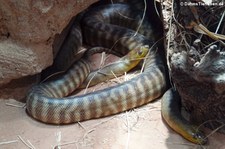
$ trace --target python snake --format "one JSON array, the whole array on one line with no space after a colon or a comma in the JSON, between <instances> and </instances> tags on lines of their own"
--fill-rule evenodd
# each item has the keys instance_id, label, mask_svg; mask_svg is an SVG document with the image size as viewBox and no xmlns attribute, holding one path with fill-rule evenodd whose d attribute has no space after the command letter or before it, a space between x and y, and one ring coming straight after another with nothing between
<instances>
[{"instance_id":1,"label":"python snake","mask_svg":"<svg viewBox=\"0 0 225 149\"><path fill-rule=\"evenodd\" d=\"M64 124L82 121L90 119L102 117L122 112L148 103L153 100L162 96L169 87L166 79L167 75L164 61L163 61L158 48L151 48L145 62L144 72L132 79L123 83L106 89L83 95L64 97L81 85L89 73L90 69L88 63L81 59L73 64L66 74L57 80L52 81L40 84L32 88L27 95L27 113L37 120L47 123L56 124ZM147 38L143 35L150 37L154 34L152 31L152 25L147 23L140 32L147 30L151 32L144 32L140 34L134 31L139 26L140 14L128 5L122 4L114 4L112 5L106 5L88 10L82 17L81 22L81 27L75 23L71 31L65 44L65 47L71 43L69 42L78 40L76 47L79 48L81 39L83 38L85 43L94 46L101 46L108 47L123 55L127 54L130 50L147 46L152 47L155 41L155 36L151 38ZM187 139L186 134L193 138L196 136L198 137L193 139L198 143L204 143L202 135L195 135L200 132L196 131L190 133L186 131L181 133L179 133ZM169 103L165 105L161 113L170 112ZM189 125L184 126L189 130Z\"/></svg>"}]
</instances>

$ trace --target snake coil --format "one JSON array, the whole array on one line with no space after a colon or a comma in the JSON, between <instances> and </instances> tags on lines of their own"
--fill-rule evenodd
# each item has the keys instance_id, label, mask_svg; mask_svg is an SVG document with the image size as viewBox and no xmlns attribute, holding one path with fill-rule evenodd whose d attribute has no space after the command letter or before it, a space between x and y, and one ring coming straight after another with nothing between
<instances>
[{"instance_id":1,"label":"snake coil","mask_svg":"<svg viewBox=\"0 0 225 149\"><path fill-rule=\"evenodd\" d=\"M166 68L162 56L159 52L160 49L155 48L150 48L149 53L146 58L144 71L143 73L128 81L118 85L102 90L78 96L65 97L82 84L82 83L90 72L89 64L84 60L80 60L74 63L67 72L63 76L56 80L40 84L32 88L27 95L27 111L29 115L38 120L46 123L57 124L67 124L110 115L122 112L146 104L155 99L163 95L168 88ZM146 45L152 47L156 39L153 25L147 21L144 20L139 33L134 31L139 27L142 17L142 13L126 4L109 4L90 9L86 12L82 13L82 17L78 17L79 22L74 23L64 44L62 49L71 49L64 55L62 51L61 57L59 56L57 63L61 63L61 61L65 60L69 63L80 47L82 38L86 44L93 46L101 46L111 48L122 55L126 55L131 49L139 49ZM184 124L183 121L176 121L179 117L169 115L171 111L170 103L174 101L165 99L172 97L172 94L166 94L163 103L170 102L167 104L163 104L162 113L163 117L172 128L181 126L183 127L185 131L175 130L187 139L195 143L205 143L202 135L192 135L194 134L198 134L198 132L189 131L189 125ZM192 136L198 136L197 139ZM68 59L65 55L69 55ZM165 114L169 112L168 116Z\"/></svg>"}]
</instances>

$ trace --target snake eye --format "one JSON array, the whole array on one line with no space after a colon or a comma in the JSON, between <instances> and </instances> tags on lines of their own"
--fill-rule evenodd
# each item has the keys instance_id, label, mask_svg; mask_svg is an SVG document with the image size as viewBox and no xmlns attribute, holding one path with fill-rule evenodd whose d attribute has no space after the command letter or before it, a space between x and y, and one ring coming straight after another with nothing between
<instances>
[{"instance_id":1,"label":"snake eye","mask_svg":"<svg viewBox=\"0 0 225 149\"><path fill-rule=\"evenodd\" d=\"M143 51L141 47L140 50L139 49L137 53L140 57L143 53Z\"/></svg>"},{"instance_id":2,"label":"snake eye","mask_svg":"<svg viewBox=\"0 0 225 149\"><path fill-rule=\"evenodd\" d=\"M141 46L138 51L137 54L140 56L142 56L147 47L145 46Z\"/></svg>"}]
</instances>

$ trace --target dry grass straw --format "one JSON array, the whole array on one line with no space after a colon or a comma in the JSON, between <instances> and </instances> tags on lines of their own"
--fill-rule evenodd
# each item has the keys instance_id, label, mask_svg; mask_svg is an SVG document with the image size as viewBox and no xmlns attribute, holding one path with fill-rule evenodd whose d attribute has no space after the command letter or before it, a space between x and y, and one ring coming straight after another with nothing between
<instances>
[{"instance_id":1,"label":"dry grass straw","mask_svg":"<svg viewBox=\"0 0 225 149\"><path fill-rule=\"evenodd\" d=\"M0 142L0 147L2 145L6 145L14 143L18 143L18 140L10 140L12 141L8 141Z\"/></svg>"},{"instance_id":2,"label":"dry grass straw","mask_svg":"<svg viewBox=\"0 0 225 149\"><path fill-rule=\"evenodd\" d=\"M175 22L178 31L178 35L176 36L175 37L176 43L177 41L179 45L185 45L187 50L194 44L190 42L192 38L200 41L199 43L201 47L202 50L198 52L203 54L207 52L206 49L213 44L220 43L224 46L225 45L223 40L225 40L225 36L222 34L225 34L225 26L221 26L222 22L224 22L224 18L225 10L224 11L225 6L215 6L213 7L206 7L206 11L205 12L201 14L197 14L198 17L199 15L199 20L194 20L197 18L193 18L192 22L193 28L195 32L189 32L184 30L185 26L182 26L174 15L174 13L172 13L173 19L170 20L170 24L172 27L172 21ZM215 32L211 31L210 31L212 26L216 26ZM218 33L219 29L222 32ZM182 40L177 40L180 39L180 36ZM215 18L217 18L216 22ZM176 15L179 16L179 15L180 14ZM170 40L170 38L167 39ZM169 46L169 44L166 45Z\"/></svg>"},{"instance_id":3,"label":"dry grass straw","mask_svg":"<svg viewBox=\"0 0 225 149\"><path fill-rule=\"evenodd\" d=\"M10 103L5 103L6 106L8 106L20 108L25 108L26 106L26 104L21 105Z\"/></svg>"},{"instance_id":4,"label":"dry grass straw","mask_svg":"<svg viewBox=\"0 0 225 149\"><path fill-rule=\"evenodd\" d=\"M19 140L21 140L22 143L30 149L36 149L32 143L28 140L25 141L19 134L18 136L17 136Z\"/></svg>"},{"instance_id":5,"label":"dry grass straw","mask_svg":"<svg viewBox=\"0 0 225 149\"><path fill-rule=\"evenodd\" d=\"M96 130L97 127L101 125L110 121L116 117L114 116L111 117L105 120L99 122L91 126L87 127L86 127L80 122L78 122L78 124L85 132L82 137L74 141L69 141L64 143L60 143L61 141L61 136L59 141L56 141L59 143L52 148L56 149L61 149L59 148L63 147L76 144L76 148L78 148L78 144L82 144L86 146L89 146L93 144L91 141L93 139L89 138L89 136L88 135ZM87 141L89 143L84 143Z\"/></svg>"}]
</instances>

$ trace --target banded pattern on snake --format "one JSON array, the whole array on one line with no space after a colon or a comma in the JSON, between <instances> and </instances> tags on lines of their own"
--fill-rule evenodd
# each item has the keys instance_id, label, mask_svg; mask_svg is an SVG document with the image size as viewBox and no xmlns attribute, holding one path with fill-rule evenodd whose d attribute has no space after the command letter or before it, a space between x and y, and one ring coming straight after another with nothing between
<instances>
[{"instance_id":1,"label":"banded pattern on snake","mask_svg":"<svg viewBox=\"0 0 225 149\"><path fill-rule=\"evenodd\" d=\"M61 98L67 95L73 90L80 85L80 84L86 77L89 72L88 69L88 65L83 61L77 63L79 64L74 64L72 68L60 79L56 81L44 83L31 89L27 97L27 111L33 117L44 122L58 124L75 122L114 114L145 104L161 95L166 89L164 66L160 58L154 58L159 56L156 51L150 51L149 58L146 59L146 66L144 73L129 81L114 87L81 96ZM101 23L99 23L101 18L98 13L95 15L96 10L94 9L85 14L84 18L82 21L83 33L85 41L91 45L96 47L96 43L101 46L112 47L114 43L118 41L118 44L122 50L116 52L123 54L127 54L128 50L141 48L146 45L151 46L152 42L148 40L145 36L135 33L133 30L115 25L111 25L112 23L121 22L120 19L124 18L124 14L129 14L129 17L134 17L130 15L133 10L127 5L120 4L116 5L102 6L98 7L98 11L101 11L101 14L105 14L102 19ZM118 17L110 16L110 12L119 12L121 13L116 13ZM94 35L97 35L98 41L93 42ZM108 17L110 25L105 22ZM76 76L72 76L75 71L78 75ZM133 19L130 21L137 23ZM118 45L115 49L118 49ZM108 41L110 38L111 42ZM136 36L132 35L136 34Z\"/></svg>"},{"instance_id":2,"label":"banded pattern on snake","mask_svg":"<svg viewBox=\"0 0 225 149\"><path fill-rule=\"evenodd\" d=\"M168 88L165 65L157 48L151 48L146 59L144 72L131 80L116 86L84 95L71 97L65 97L80 85L87 76L89 72L89 65L84 60L80 60L72 66L64 76L56 81L48 82L33 87L29 92L27 96L27 112L34 118L43 122L55 124L64 124L102 117L122 112L132 108L140 106L149 102L163 95L167 88ZM155 38L150 39L132 30L137 28L139 24L140 16L138 12L127 5L119 4L101 6L96 9L94 8L85 13L81 20L82 34L81 33L79 27L75 26L69 34L69 40L65 44L70 44L70 42L83 37L85 42L93 46L102 46L111 48L122 55L127 54L128 51L133 49L140 48L146 45L150 47L154 44ZM145 29L151 31L152 24L144 25L147 29ZM149 34L146 36L152 35L152 32L143 32ZM128 19L124 19L124 16L129 16ZM125 28L128 26L132 27L131 29ZM80 32L77 34L74 32Z\"/></svg>"}]
</instances>

